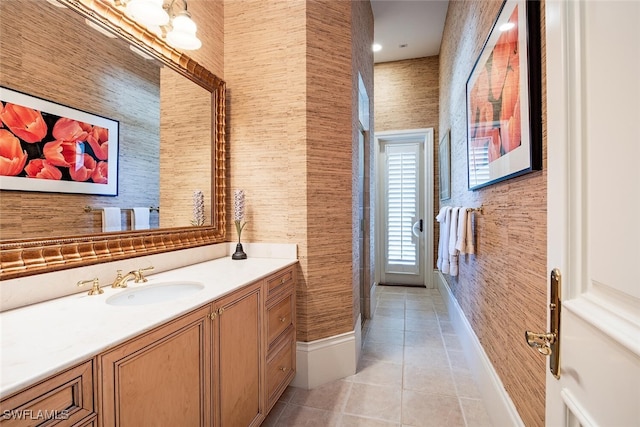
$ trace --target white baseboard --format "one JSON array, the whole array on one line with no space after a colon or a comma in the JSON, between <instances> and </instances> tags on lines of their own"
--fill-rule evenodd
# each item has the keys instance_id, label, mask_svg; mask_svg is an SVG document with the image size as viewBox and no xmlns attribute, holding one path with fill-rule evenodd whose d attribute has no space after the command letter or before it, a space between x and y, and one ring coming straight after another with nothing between
<instances>
[{"instance_id":1,"label":"white baseboard","mask_svg":"<svg viewBox=\"0 0 640 427\"><path fill-rule=\"evenodd\" d=\"M525 425L519 415L513 402L504 387L495 369L489 359L476 335L457 302L441 272L434 270L434 280L447 307L450 320L455 331L459 336L468 364L480 391L487 411L494 425L524 427Z\"/></svg>"},{"instance_id":2,"label":"white baseboard","mask_svg":"<svg viewBox=\"0 0 640 427\"><path fill-rule=\"evenodd\" d=\"M360 353L361 339L360 318L358 318L354 331L349 332L310 342L297 342L296 365L296 375L291 384L292 386L307 389L312 389L326 383L352 375L356 374L357 360Z\"/></svg>"}]
</instances>

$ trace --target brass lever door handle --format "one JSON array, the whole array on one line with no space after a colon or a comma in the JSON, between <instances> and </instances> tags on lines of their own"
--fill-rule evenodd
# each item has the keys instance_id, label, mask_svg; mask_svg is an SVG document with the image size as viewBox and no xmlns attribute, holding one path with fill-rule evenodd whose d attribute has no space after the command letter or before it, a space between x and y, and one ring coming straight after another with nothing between
<instances>
[{"instance_id":1,"label":"brass lever door handle","mask_svg":"<svg viewBox=\"0 0 640 427\"><path fill-rule=\"evenodd\" d=\"M560 323L561 307L560 293L561 283L561 276L560 272L557 268L552 270L550 281L550 291L549 320L550 332L542 333L536 333L529 331L525 331L525 340L530 347L537 349L539 353L545 356L550 356L549 369L555 378L559 378Z\"/></svg>"}]
</instances>

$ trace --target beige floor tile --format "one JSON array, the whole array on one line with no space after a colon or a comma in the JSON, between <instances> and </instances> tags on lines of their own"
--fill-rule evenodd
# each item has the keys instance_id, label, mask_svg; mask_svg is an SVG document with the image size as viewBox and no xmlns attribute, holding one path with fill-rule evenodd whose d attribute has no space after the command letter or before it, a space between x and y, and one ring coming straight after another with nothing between
<instances>
[{"instance_id":1,"label":"beige floor tile","mask_svg":"<svg viewBox=\"0 0 640 427\"><path fill-rule=\"evenodd\" d=\"M449 362L445 348L441 343L438 345L434 343L434 345L430 347L419 346L415 347L406 346L404 349L404 364L410 366L437 366L449 369Z\"/></svg>"},{"instance_id":2,"label":"beige floor tile","mask_svg":"<svg viewBox=\"0 0 640 427\"><path fill-rule=\"evenodd\" d=\"M463 415L457 397L451 397L411 391L406 390L403 394L402 411L402 422L411 426L432 427L465 427Z\"/></svg>"},{"instance_id":3,"label":"beige floor tile","mask_svg":"<svg viewBox=\"0 0 640 427\"><path fill-rule=\"evenodd\" d=\"M400 424L382 420L377 419L360 417L352 415L344 414L342 417L340 426L343 427L400 427Z\"/></svg>"},{"instance_id":4,"label":"beige floor tile","mask_svg":"<svg viewBox=\"0 0 640 427\"><path fill-rule=\"evenodd\" d=\"M438 317L433 308L430 309L420 309L422 310L414 309L405 309L405 318L408 319L439 321Z\"/></svg>"},{"instance_id":5,"label":"beige floor tile","mask_svg":"<svg viewBox=\"0 0 640 427\"><path fill-rule=\"evenodd\" d=\"M419 331L405 331L405 346L410 347L414 347L418 346L423 347L438 347L442 345L443 340L439 330L434 328L430 330L426 329Z\"/></svg>"},{"instance_id":6,"label":"beige floor tile","mask_svg":"<svg viewBox=\"0 0 640 427\"><path fill-rule=\"evenodd\" d=\"M385 362L383 361L362 357L359 364L357 373L349 377L350 380L356 383L361 383L377 385L402 387L403 371L402 364Z\"/></svg>"},{"instance_id":7,"label":"beige floor tile","mask_svg":"<svg viewBox=\"0 0 640 427\"><path fill-rule=\"evenodd\" d=\"M467 427L492 427L493 425L484 405L481 400L460 398L460 402L465 419Z\"/></svg>"},{"instance_id":8,"label":"beige floor tile","mask_svg":"<svg viewBox=\"0 0 640 427\"><path fill-rule=\"evenodd\" d=\"M318 387L311 390L297 389L289 403L302 406L310 407L318 409L322 409L334 412L341 412L351 386L351 382L338 380Z\"/></svg>"},{"instance_id":9,"label":"beige floor tile","mask_svg":"<svg viewBox=\"0 0 640 427\"><path fill-rule=\"evenodd\" d=\"M405 331L422 331L426 330L431 332L440 334L440 327L438 323L437 319L434 314L433 317L427 316L420 318L415 318L405 317Z\"/></svg>"},{"instance_id":10,"label":"beige floor tile","mask_svg":"<svg viewBox=\"0 0 640 427\"><path fill-rule=\"evenodd\" d=\"M456 333L450 321L444 320L440 320L439 322L440 328L443 334L456 334Z\"/></svg>"},{"instance_id":11,"label":"beige floor tile","mask_svg":"<svg viewBox=\"0 0 640 427\"><path fill-rule=\"evenodd\" d=\"M286 407L288 405L284 402L278 401L271 410L265 420L261 425L263 427L272 427L277 425L277 421L280 416Z\"/></svg>"},{"instance_id":12,"label":"beige floor tile","mask_svg":"<svg viewBox=\"0 0 640 427\"><path fill-rule=\"evenodd\" d=\"M449 350L456 351L462 351L463 349L458 336L457 335L447 334L442 334L445 343L445 347Z\"/></svg>"},{"instance_id":13,"label":"beige floor tile","mask_svg":"<svg viewBox=\"0 0 640 427\"><path fill-rule=\"evenodd\" d=\"M453 378L456 385L457 393L459 397L478 399L482 397L480 392L475 381L471 375L459 372L453 372Z\"/></svg>"},{"instance_id":14,"label":"beige floor tile","mask_svg":"<svg viewBox=\"0 0 640 427\"><path fill-rule=\"evenodd\" d=\"M363 347L362 353L362 357L394 363L403 363L403 345L393 345L384 343L370 342L366 342Z\"/></svg>"},{"instance_id":15,"label":"beige floor tile","mask_svg":"<svg viewBox=\"0 0 640 427\"><path fill-rule=\"evenodd\" d=\"M294 387L290 386L288 387L287 387L278 400L284 402L289 402L298 389Z\"/></svg>"},{"instance_id":16,"label":"beige floor tile","mask_svg":"<svg viewBox=\"0 0 640 427\"><path fill-rule=\"evenodd\" d=\"M390 344L395 345L404 345L404 332L400 330L396 329L390 329L377 327L375 328L369 328L365 338L364 337L365 342L374 342Z\"/></svg>"},{"instance_id":17,"label":"beige floor tile","mask_svg":"<svg viewBox=\"0 0 640 427\"><path fill-rule=\"evenodd\" d=\"M401 399L402 391L401 387L397 387L381 386L366 384L353 383L347 403L343 412L348 414L375 418L395 422L400 422L401 408Z\"/></svg>"},{"instance_id":18,"label":"beige floor tile","mask_svg":"<svg viewBox=\"0 0 640 427\"><path fill-rule=\"evenodd\" d=\"M404 367L404 373L403 390L409 390L456 397L456 389L450 369L446 366L426 366L422 367L408 365Z\"/></svg>"},{"instance_id":19,"label":"beige floor tile","mask_svg":"<svg viewBox=\"0 0 640 427\"><path fill-rule=\"evenodd\" d=\"M282 412L275 425L278 427L338 427L340 422L341 415L338 413L307 407L290 404L288 404Z\"/></svg>"},{"instance_id":20,"label":"beige floor tile","mask_svg":"<svg viewBox=\"0 0 640 427\"><path fill-rule=\"evenodd\" d=\"M396 329L402 331L404 330L404 318L394 317L385 317L374 313L374 317L368 323L368 328L379 328Z\"/></svg>"},{"instance_id":21,"label":"beige floor tile","mask_svg":"<svg viewBox=\"0 0 640 427\"><path fill-rule=\"evenodd\" d=\"M459 351L447 350L448 355L451 366L452 371L455 373L459 373L469 375L471 375L471 372L463 351Z\"/></svg>"},{"instance_id":22,"label":"beige floor tile","mask_svg":"<svg viewBox=\"0 0 640 427\"><path fill-rule=\"evenodd\" d=\"M406 295L405 294L397 293L377 293L376 296L377 302L385 302L394 301L396 302L400 301L404 303L406 299Z\"/></svg>"},{"instance_id":23,"label":"beige floor tile","mask_svg":"<svg viewBox=\"0 0 640 427\"><path fill-rule=\"evenodd\" d=\"M398 286L379 286L376 288L376 292L378 292L382 294L400 294L405 295L406 293L406 287Z\"/></svg>"},{"instance_id":24,"label":"beige floor tile","mask_svg":"<svg viewBox=\"0 0 640 427\"><path fill-rule=\"evenodd\" d=\"M400 318L404 319L404 307L390 307L380 306L380 302L376 309L374 317L379 316L391 318Z\"/></svg>"},{"instance_id":25,"label":"beige floor tile","mask_svg":"<svg viewBox=\"0 0 640 427\"><path fill-rule=\"evenodd\" d=\"M388 299L384 298L386 299L380 299L377 304L377 309L382 308L403 309L404 309L405 305L405 303L404 298L398 299Z\"/></svg>"},{"instance_id":26,"label":"beige floor tile","mask_svg":"<svg viewBox=\"0 0 640 427\"><path fill-rule=\"evenodd\" d=\"M430 299L426 300L422 299L411 299L407 297L405 304L406 309L417 310L426 310L430 311L435 309L432 301Z\"/></svg>"}]
</instances>

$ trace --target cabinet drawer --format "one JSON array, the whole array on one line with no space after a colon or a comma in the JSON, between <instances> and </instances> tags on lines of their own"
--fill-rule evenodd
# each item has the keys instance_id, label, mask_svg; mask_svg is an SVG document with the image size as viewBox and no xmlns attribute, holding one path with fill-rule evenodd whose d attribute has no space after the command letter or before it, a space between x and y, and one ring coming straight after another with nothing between
<instances>
[{"instance_id":1,"label":"cabinet drawer","mask_svg":"<svg viewBox=\"0 0 640 427\"><path fill-rule=\"evenodd\" d=\"M268 329L267 339L268 349L271 349L274 340L284 332L289 326L293 324L293 317L295 300L291 291L281 299L272 305L267 310L267 331Z\"/></svg>"},{"instance_id":2,"label":"cabinet drawer","mask_svg":"<svg viewBox=\"0 0 640 427\"><path fill-rule=\"evenodd\" d=\"M267 390L268 408L272 407L292 379L295 374L295 351L294 330L292 326L287 334L286 339L279 340L279 344L270 357L267 362Z\"/></svg>"},{"instance_id":3,"label":"cabinet drawer","mask_svg":"<svg viewBox=\"0 0 640 427\"><path fill-rule=\"evenodd\" d=\"M17 394L3 400L0 404L0 423L1 427L18 426L36 426L44 424L49 425L70 426L80 421L94 412L93 385L93 361L88 361L31 387Z\"/></svg>"},{"instance_id":4,"label":"cabinet drawer","mask_svg":"<svg viewBox=\"0 0 640 427\"><path fill-rule=\"evenodd\" d=\"M267 294L267 298L277 292L285 286L293 286L293 266L292 266L267 279L267 287L268 291Z\"/></svg>"}]
</instances>

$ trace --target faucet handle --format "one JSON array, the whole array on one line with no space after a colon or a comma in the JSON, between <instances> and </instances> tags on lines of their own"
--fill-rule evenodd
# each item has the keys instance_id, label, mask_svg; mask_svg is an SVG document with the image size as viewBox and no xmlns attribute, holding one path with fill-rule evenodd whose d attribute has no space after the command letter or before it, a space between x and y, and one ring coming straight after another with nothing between
<instances>
[{"instance_id":1,"label":"faucet handle","mask_svg":"<svg viewBox=\"0 0 640 427\"><path fill-rule=\"evenodd\" d=\"M112 288L115 288L122 287L121 284L122 278L123 280L122 270L117 270L117 275L112 284Z\"/></svg>"},{"instance_id":2,"label":"faucet handle","mask_svg":"<svg viewBox=\"0 0 640 427\"><path fill-rule=\"evenodd\" d=\"M78 287L82 286L88 283L92 283L92 288L88 293L88 295L96 295L104 293L104 292L100 287L98 278L96 278L89 280L79 281L77 284Z\"/></svg>"},{"instance_id":3,"label":"faucet handle","mask_svg":"<svg viewBox=\"0 0 640 427\"><path fill-rule=\"evenodd\" d=\"M153 265L145 268L139 269L135 272L135 278L134 282L137 283L144 283L148 281L148 279L144 277L143 272L146 271L150 271L154 269Z\"/></svg>"}]
</instances>

